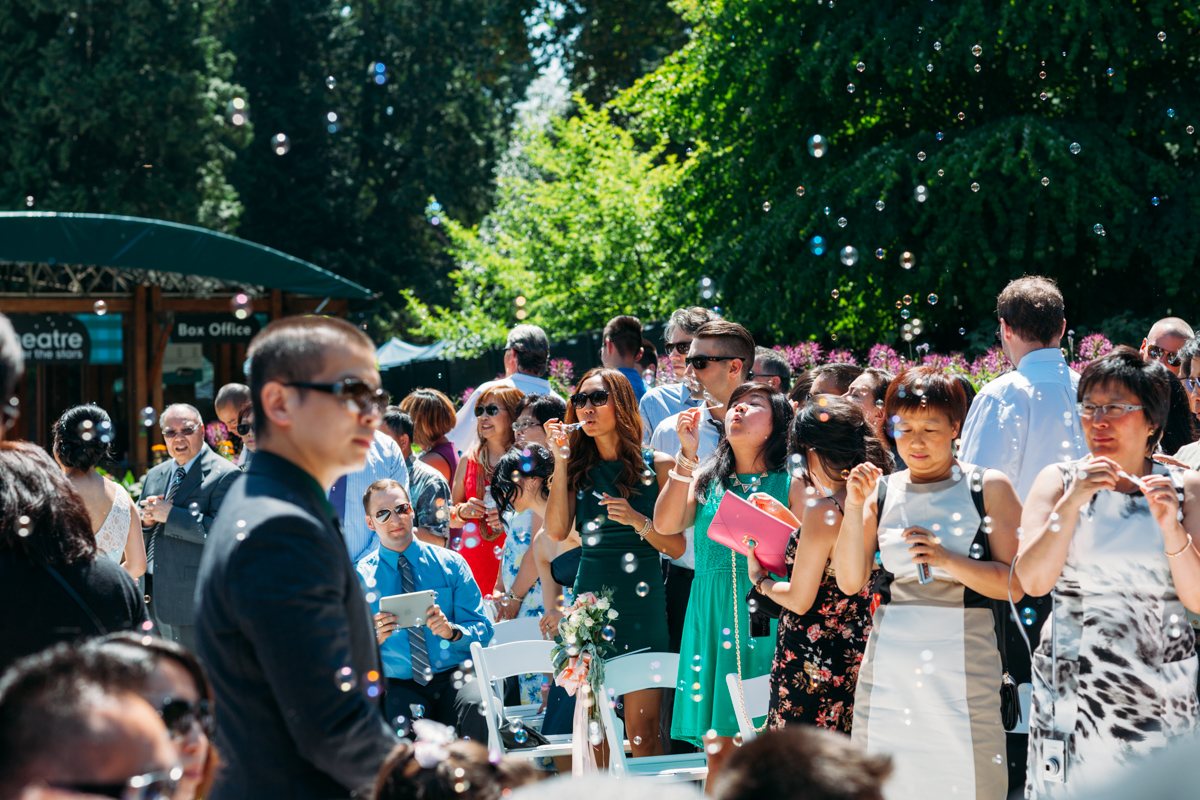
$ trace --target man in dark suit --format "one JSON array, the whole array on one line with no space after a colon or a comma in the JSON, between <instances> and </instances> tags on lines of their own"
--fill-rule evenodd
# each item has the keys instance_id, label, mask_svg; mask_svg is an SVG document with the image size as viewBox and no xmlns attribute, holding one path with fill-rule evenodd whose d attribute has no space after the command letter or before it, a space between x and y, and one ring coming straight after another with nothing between
<instances>
[{"instance_id":1,"label":"man in dark suit","mask_svg":"<svg viewBox=\"0 0 1200 800\"><path fill-rule=\"evenodd\" d=\"M371 782L397 739L386 725L379 705L385 681L370 610L326 493L339 477L362 469L386 404L371 342L360 330L341 320L317 317L291 317L272 323L253 339L249 354L257 449L245 476L232 487L214 527L201 566L196 598L197 642L217 696L217 743L225 764L210 795L213 800L347 797Z\"/></svg>"},{"instance_id":2,"label":"man in dark suit","mask_svg":"<svg viewBox=\"0 0 1200 800\"><path fill-rule=\"evenodd\" d=\"M205 443L203 423L199 411L188 404L176 404L165 408L159 420L170 459L152 468L143 481L140 510L147 555L146 593L149 598L149 614L163 636L195 651L193 601L197 574L208 535L217 512L232 483L241 473L227 460L218 455Z\"/></svg>"}]
</instances>

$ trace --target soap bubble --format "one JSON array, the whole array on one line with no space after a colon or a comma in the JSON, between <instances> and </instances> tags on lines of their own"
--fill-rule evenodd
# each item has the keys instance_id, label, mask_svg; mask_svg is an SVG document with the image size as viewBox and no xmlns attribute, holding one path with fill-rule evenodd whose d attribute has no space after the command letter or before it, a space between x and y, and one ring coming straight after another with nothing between
<instances>
[{"instance_id":1,"label":"soap bubble","mask_svg":"<svg viewBox=\"0 0 1200 800\"><path fill-rule=\"evenodd\" d=\"M335 77L329 74L325 80L325 84L329 90L335 89L337 83Z\"/></svg>"},{"instance_id":2,"label":"soap bubble","mask_svg":"<svg viewBox=\"0 0 1200 800\"><path fill-rule=\"evenodd\" d=\"M912 301L912 295L906 294L902 297L902 301L904 305L911 305Z\"/></svg>"},{"instance_id":3,"label":"soap bubble","mask_svg":"<svg viewBox=\"0 0 1200 800\"><path fill-rule=\"evenodd\" d=\"M934 68L934 66L931 62L926 65L926 69L928 72L932 72Z\"/></svg>"},{"instance_id":4,"label":"soap bubble","mask_svg":"<svg viewBox=\"0 0 1200 800\"><path fill-rule=\"evenodd\" d=\"M240 292L234 295L231 299L231 309L235 317L240 320L247 319L253 311L252 302L247 294Z\"/></svg>"},{"instance_id":5,"label":"soap bubble","mask_svg":"<svg viewBox=\"0 0 1200 800\"><path fill-rule=\"evenodd\" d=\"M847 90L849 93L853 93L855 91L855 87L853 83L851 83L847 85Z\"/></svg>"},{"instance_id":6,"label":"soap bubble","mask_svg":"<svg viewBox=\"0 0 1200 800\"><path fill-rule=\"evenodd\" d=\"M1114 69L1110 67L1106 70L1106 74L1111 78L1114 74Z\"/></svg>"},{"instance_id":7,"label":"soap bubble","mask_svg":"<svg viewBox=\"0 0 1200 800\"><path fill-rule=\"evenodd\" d=\"M700 280L700 292L701 298L707 300L713 298L715 291L714 283L711 277L702 277Z\"/></svg>"},{"instance_id":8,"label":"soap bubble","mask_svg":"<svg viewBox=\"0 0 1200 800\"><path fill-rule=\"evenodd\" d=\"M915 257L911 252L905 251L900 255L900 265L906 270L911 270L915 264Z\"/></svg>"},{"instance_id":9,"label":"soap bubble","mask_svg":"<svg viewBox=\"0 0 1200 800\"><path fill-rule=\"evenodd\" d=\"M519 723L514 723L514 726L519 726L514 732L514 740L519 744L524 744L528 739L528 734L524 727L519 725Z\"/></svg>"},{"instance_id":10,"label":"soap bubble","mask_svg":"<svg viewBox=\"0 0 1200 800\"><path fill-rule=\"evenodd\" d=\"M640 597L646 597L649 592L649 586L647 582L643 581L640 581L635 588L636 594Z\"/></svg>"},{"instance_id":11,"label":"soap bubble","mask_svg":"<svg viewBox=\"0 0 1200 800\"><path fill-rule=\"evenodd\" d=\"M1071 154L1078 154L1081 150L1081 145L1077 142L1073 142L1069 147Z\"/></svg>"},{"instance_id":12,"label":"soap bubble","mask_svg":"<svg viewBox=\"0 0 1200 800\"><path fill-rule=\"evenodd\" d=\"M875 202L875 208L879 211L883 211L885 207L885 202L881 199Z\"/></svg>"},{"instance_id":13,"label":"soap bubble","mask_svg":"<svg viewBox=\"0 0 1200 800\"><path fill-rule=\"evenodd\" d=\"M830 216L831 212L831 208L828 206L823 207L823 212L825 216Z\"/></svg>"},{"instance_id":14,"label":"soap bubble","mask_svg":"<svg viewBox=\"0 0 1200 800\"><path fill-rule=\"evenodd\" d=\"M902 318L907 319L910 317L911 313L908 308L903 308L901 311ZM908 325L905 327L911 330Z\"/></svg>"},{"instance_id":15,"label":"soap bubble","mask_svg":"<svg viewBox=\"0 0 1200 800\"><path fill-rule=\"evenodd\" d=\"M1166 36L1165 32L1160 31L1157 35L1158 40L1161 42L1165 42Z\"/></svg>"},{"instance_id":16,"label":"soap bubble","mask_svg":"<svg viewBox=\"0 0 1200 800\"><path fill-rule=\"evenodd\" d=\"M1168 108L1167 111L1167 116L1170 118L1174 118L1175 114L1175 110L1172 108Z\"/></svg>"},{"instance_id":17,"label":"soap bubble","mask_svg":"<svg viewBox=\"0 0 1200 800\"><path fill-rule=\"evenodd\" d=\"M972 54L977 57L981 56L983 51L982 47L978 44L976 44L972 47L971 52Z\"/></svg>"},{"instance_id":18,"label":"soap bubble","mask_svg":"<svg viewBox=\"0 0 1200 800\"><path fill-rule=\"evenodd\" d=\"M356 682L355 672L350 666L343 666L335 672L335 684L340 691L347 692L352 690Z\"/></svg>"},{"instance_id":19,"label":"soap bubble","mask_svg":"<svg viewBox=\"0 0 1200 800\"><path fill-rule=\"evenodd\" d=\"M32 208L34 204L34 197L31 195L25 197L25 203L28 208Z\"/></svg>"},{"instance_id":20,"label":"soap bubble","mask_svg":"<svg viewBox=\"0 0 1200 800\"><path fill-rule=\"evenodd\" d=\"M410 708L414 718L417 719L423 718L425 714L425 707L420 704L412 704Z\"/></svg>"},{"instance_id":21,"label":"soap bubble","mask_svg":"<svg viewBox=\"0 0 1200 800\"><path fill-rule=\"evenodd\" d=\"M818 158L823 157L827 151L828 145L827 141L820 134L816 134L808 140L808 150L812 156Z\"/></svg>"},{"instance_id":22,"label":"soap bubble","mask_svg":"<svg viewBox=\"0 0 1200 800\"><path fill-rule=\"evenodd\" d=\"M940 50L942 46L940 41L935 41L933 46L936 51L940 51Z\"/></svg>"},{"instance_id":23,"label":"soap bubble","mask_svg":"<svg viewBox=\"0 0 1200 800\"><path fill-rule=\"evenodd\" d=\"M638 558L632 553L626 553L622 558L622 569L627 573L632 573L636 571L638 564Z\"/></svg>"},{"instance_id":24,"label":"soap bubble","mask_svg":"<svg viewBox=\"0 0 1200 800\"><path fill-rule=\"evenodd\" d=\"M839 256L842 263L847 266L852 266L858 261L858 251L852 246L849 245L841 249Z\"/></svg>"},{"instance_id":25,"label":"soap bubble","mask_svg":"<svg viewBox=\"0 0 1200 800\"><path fill-rule=\"evenodd\" d=\"M108 310L106 301L102 300L97 300L93 305L93 311L98 316L102 316L106 315Z\"/></svg>"},{"instance_id":26,"label":"soap bubble","mask_svg":"<svg viewBox=\"0 0 1200 800\"><path fill-rule=\"evenodd\" d=\"M876 258L881 260L885 257L886 251L882 248L880 248L875 251Z\"/></svg>"},{"instance_id":27,"label":"soap bubble","mask_svg":"<svg viewBox=\"0 0 1200 800\"><path fill-rule=\"evenodd\" d=\"M1155 196L1151 198L1151 204L1154 206L1158 206L1160 201L1159 202L1159 197Z\"/></svg>"},{"instance_id":28,"label":"soap bubble","mask_svg":"<svg viewBox=\"0 0 1200 800\"><path fill-rule=\"evenodd\" d=\"M242 126L248 121L250 116L248 106L244 98L238 97L234 97L227 103L227 115L231 123L236 126Z\"/></svg>"},{"instance_id":29,"label":"soap bubble","mask_svg":"<svg viewBox=\"0 0 1200 800\"><path fill-rule=\"evenodd\" d=\"M155 424L156 418L156 413L153 407L144 407L139 413L139 424L145 428L151 428Z\"/></svg>"},{"instance_id":30,"label":"soap bubble","mask_svg":"<svg viewBox=\"0 0 1200 800\"><path fill-rule=\"evenodd\" d=\"M928 195L928 191L925 185L918 185L914 191L915 199L919 202L926 202Z\"/></svg>"},{"instance_id":31,"label":"soap bubble","mask_svg":"<svg viewBox=\"0 0 1200 800\"><path fill-rule=\"evenodd\" d=\"M927 300L930 305L936 305L938 301L938 296L932 293L928 295Z\"/></svg>"},{"instance_id":32,"label":"soap bubble","mask_svg":"<svg viewBox=\"0 0 1200 800\"><path fill-rule=\"evenodd\" d=\"M976 193L980 190L980 186L977 182L973 182L970 187L972 192L976 192Z\"/></svg>"},{"instance_id":33,"label":"soap bubble","mask_svg":"<svg viewBox=\"0 0 1200 800\"><path fill-rule=\"evenodd\" d=\"M1048 186L1050 181L1048 177L1044 177L1041 179L1041 183L1044 187Z\"/></svg>"},{"instance_id":34,"label":"soap bubble","mask_svg":"<svg viewBox=\"0 0 1200 800\"><path fill-rule=\"evenodd\" d=\"M1036 612L1031 608L1027 607L1021 610L1021 620L1025 626L1031 626L1036 622L1037 616Z\"/></svg>"},{"instance_id":35,"label":"soap bubble","mask_svg":"<svg viewBox=\"0 0 1200 800\"><path fill-rule=\"evenodd\" d=\"M849 221L844 217L840 217L837 221L838 226L842 228L846 227Z\"/></svg>"},{"instance_id":36,"label":"soap bubble","mask_svg":"<svg viewBox=\"0 0 1200 800\"><path fill-rule=\"evenodd\" d=\"M959 330L959 334L961 335L965 335L966 331L964 327L960 327Z\"/></svg>"},{"instance_id":37,"label":"soap bubble","mask_svg":"<svg viewBox=\"0 0 1200 800\"><path fill-rule=\"evenodd\" d=\"M504 550L502 546L495 546L493 549L493 553L496 558L502 558Z\"/></svg>"},{"instance_id":38,"label":"soap bubble","mask_svg":"<svg viewBox=\"0 0 1200 800\"><path fill-rule=\"evenodd\" d=\"M833 289L831 293L831 297L834 299L838 299L840 295L840 293L838 289Z\"/></svg>"},{"instance_id":39,"label":"soap bubble","mask_svg":"<svg viewBox=\"0 0 1200 800\"><path fill-rule=\"evenodd\" d=\"M983 547L978 543L973 543L970 548L969 552L970 558L978 560L983 557Z\"/></svg>"},{"instance_id":40,"label":"soap bubble","mask_svg":"<svg viewBox=\"0 0 1200 800\"><path fill-rule=\"evenodd\" d=\"M826 250L826 244L824 239L820 235L816 235L809 241L809 246L810 250L813 254L818 256L823 255Z\"/></svg>"},{"instance_id":41,"label":"soap bubble","mask_svg":"<svg viewBox=\"0 0 1200 800\"><path fill-rule=\"evenodd\" d=\"M981 65L977 63L974 66L974 71L977 72L977 73L981 71Z\"/></svg>"},{"instance_id":42,"label":"soap bubble","mask_svg":"<svg viewBox=\"0 0 1200 800\"><path fill-rule=\"evenodd\" d=\"M764 201L762 208L764 212L768 212L770 211L772 206L770 202L766 201L765 203Z\"/></svg>"},{"instance_id":43,"label":"soap bubble","mask_svg":"<svg viewBox=\"0 0 1200 800\"><path fill-rule=\"evenodd\" d=\"M612 642L616 636L614 627L610 625L606 625L601 630L601 638L608 642Z\"/></svg>"},{"instance_id":44,"label":"soap bubble","mask_svg":"<svg viewBox=\"0 0 1200 800\"><path fill-rule=\"evenodd\" d=\"M291 145L289 137L283 133L276 133L270 140L271 150L278 156L284 155L290 151Z\"/></svg>"},{"instance_id":45,"label":"soap bubble","mask_svg":"<svg viewBox=\"0 0 1200 800\"><path fill-rule=\"evenodd\" d=\"M1106 236L1106 231L1101 224L1097 223L1093 228L1093 232L1101 236Z\"/></svg>"},{"instance_id":46,"label":"soap bubble","mask_svg":"<svg viewBox=\"0 0 1200 800\"><path fill-rule=\"evenodd\" d=\"M802 197L805 193L805 188L802 184L796 187L796 195Z\"/></svg>"},{"instance_id":47,"label":"soap bubble","mask_svg":"<svg viewBox=\"0 0 1200 800\"><path fill-rule=\"evenodd\" d=\"M918 160L923 162L926 158L926 153L923 151L919 151L917 155Z\"/></svg>"},{"instance_id":48,"label":"soap bubble","mask_svg":"<svg viewBox=\"0 0 1200 800\"><path fill-rule=\"evenodd\" d=\"M1194 127L1190 125L1186 127L1186 132L1190 135L1194 133Z\"/></svg>"},{"instance_id":49,"label":"soap bubble","mask_svg":"<svg viewBox=\"0 0 1200 800\"><path fill-rule=\"evenodd\" d=\"M860 73L864 71L866 66L864 62L859 61L856 65L857 72L861 72Z\"/></svg>"},{"instance_id":50,"label":"soap bubble","mask_svg":"<svg viewBox=\"0 0 1200 800\"><path fill-rule=\"evenodd\" d=\"M936 133L935 137L938 141L942 141L944 138L944 134L940 131Z\"/></svg>"}]
</instances>

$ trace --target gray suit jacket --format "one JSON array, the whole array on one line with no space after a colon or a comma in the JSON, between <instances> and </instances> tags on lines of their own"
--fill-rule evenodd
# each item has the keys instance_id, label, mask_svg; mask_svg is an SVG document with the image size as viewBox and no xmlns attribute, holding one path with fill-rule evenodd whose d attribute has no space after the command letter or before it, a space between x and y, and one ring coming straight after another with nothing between
<instances>
[{"instance_id":1,"label":"gray suit jacket","mask_svg":"<svg viewBox=\"0 0 1200 800\"><path fill-rule=\"evenodd\" d=\"M172 501L173 507L155 545L153 583L155 610L161 621L171 625L192 625L194 589L201 559L208 534L220 505L233 482L243 474L230 462L217 454L205 444L198 459L185 476ZM172 459L153 467L143 481L142 496L165 495L178 464ZM195 515L189 506L197 504ZM148 538L151 529L146 529L144 533Z\"/></svg>"}]
</instances>

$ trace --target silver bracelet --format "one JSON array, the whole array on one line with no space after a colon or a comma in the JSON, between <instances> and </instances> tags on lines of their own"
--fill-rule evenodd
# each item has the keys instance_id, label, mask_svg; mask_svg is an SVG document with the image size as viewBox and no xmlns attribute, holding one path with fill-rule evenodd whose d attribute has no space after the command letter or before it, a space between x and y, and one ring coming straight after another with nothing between
<instances>
[{"instance_id":1,"label":"silver bracelet","mask_svg":"<svg viewBox=\"0 0 1200 800\"><path fill-rule=\"evenodd\" d=\"M638 536L644 540L649 533L653 527L653 521L652 517L647 517L646 523L638 533Z\"/></svg>"}]
</instances>

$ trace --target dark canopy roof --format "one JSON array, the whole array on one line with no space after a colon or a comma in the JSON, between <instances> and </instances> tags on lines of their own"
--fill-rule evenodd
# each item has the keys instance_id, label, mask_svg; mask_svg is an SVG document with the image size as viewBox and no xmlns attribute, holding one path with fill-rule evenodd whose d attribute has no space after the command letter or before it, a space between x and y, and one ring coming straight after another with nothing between
<instances>
[{"instance_id":1,"label":"dark canopy roof","mask_svg":"<svg viewBox=\"0 0 1200 800\"><path fill-rule=\"evenodd\" d=\"M323 268L268 247L198 227L144 218L98 214L45 212L0 212L0 262L88 265L154 272L167 272L210 277L225 281L258 285L294 293L323 297L371 298L372 292Z\"/></svg>"}]
</instances>

